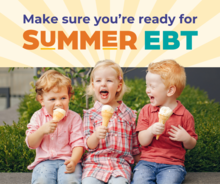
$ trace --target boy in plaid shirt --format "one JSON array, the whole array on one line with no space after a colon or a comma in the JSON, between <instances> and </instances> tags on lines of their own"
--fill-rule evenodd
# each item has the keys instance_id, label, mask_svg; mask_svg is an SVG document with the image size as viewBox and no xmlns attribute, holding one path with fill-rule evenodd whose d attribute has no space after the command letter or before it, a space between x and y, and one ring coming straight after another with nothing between
<instances>
[{"instance_id":1,"label":"boy in plaid shirt","mask_svg":"<svg viewBox=\"0 0 220 184\"><path fill-rule=\"evenodd\" d=\"M89 94L93 94L96 101L94 107L84 112L84 121L83 119L84 129L85 146L89 152L85 156L83 163L83 171L82 184L102 184L107 183L122 184L126 184L130 183L131 173L131 169L130 164L132 164L139 159L140 150L136 132L136 126L135 122L136 116L135 112L129 108L121 101L118 100L123 98L122 97L126 89L123 78L123 73L119 65L110 60L105 60L97 63L92 72L90 78L90 84L88 88ZM110 105L114 110L113 115L109 122L108 127L102 126L102 121L101 110L103 105Z\"/></svg>"}]
</instances>

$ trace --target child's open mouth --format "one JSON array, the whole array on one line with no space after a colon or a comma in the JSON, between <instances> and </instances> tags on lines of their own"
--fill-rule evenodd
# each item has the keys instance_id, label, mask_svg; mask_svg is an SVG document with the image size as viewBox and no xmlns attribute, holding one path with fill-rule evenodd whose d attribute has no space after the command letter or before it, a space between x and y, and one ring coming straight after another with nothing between
<instances>
[{"instance_id":1,"label":"child's open mouth","mask_svg":"<svg viewBox=\"0 0 220 184\"><path fill-rule=\"evenodd\" d=\"M102 99L106 99L108 96L109 92L104 90L100 91L100 94Z\"/></svg>"},{"instance_id":2,"label":"child's open mouth","mask_svg":"<svg viewBox=\"0 0 220 184\"><path fill-rule=\"evenodd\" d=\"M154 97L152 96L148 97L150 98L150 103L153 103L154 99Z\"/></svg>"}]
</instances>

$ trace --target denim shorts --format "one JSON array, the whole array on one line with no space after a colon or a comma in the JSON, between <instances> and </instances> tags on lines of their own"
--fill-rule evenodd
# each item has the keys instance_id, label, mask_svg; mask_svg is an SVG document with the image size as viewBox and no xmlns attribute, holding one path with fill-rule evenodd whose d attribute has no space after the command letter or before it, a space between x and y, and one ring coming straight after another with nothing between
<instances>
[{"instance_id":1,"label":"denim shorts","mask_svg":"<svg viewBox=\"0 0 220 184\"><path fill-rule=\"evenodd\" d=\"M64 165L65 160L45 160L47 161L40 162L34 169L32 175L32 179L31 183L34 184L73 184L73 183L77 184L81 184L82 174L82 168L81 163L78 163L75 168L75 172L66 174L64 173L66 170L66 165Z\"/></svg>"},{"instance_id":2,"label":"denim shorts","mask_svg":"<svg viewBox=\"0 0 220 184\"><path fill-rule=\"evenodd\" d=\"M181 184L183 181L185 177L186 173L185 167L184 167L180 165L158 164L159 163L144 161L142 160L138 162L139 163L135 166L134 171L133 179L131 183L132 184L177 184Z\"/></svg>"}]
</instances>

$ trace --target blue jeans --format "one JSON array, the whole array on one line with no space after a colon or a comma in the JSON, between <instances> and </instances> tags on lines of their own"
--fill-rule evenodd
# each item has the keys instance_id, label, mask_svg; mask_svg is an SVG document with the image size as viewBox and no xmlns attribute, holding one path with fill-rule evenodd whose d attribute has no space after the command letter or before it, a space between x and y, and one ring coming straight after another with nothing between
<instances>
[{"instance_id":1,"label":"blue jeans","mask_svg":"<svg viewBox=\"0 0 220 184\"><path fill-rule=\"evenodd\" d=\"M129 184L128 180L126 178L122 177L115 177L111 176L108 182L108 184ZM104 184L106 183L93 177L87 177L82 180L82 184Z\"/></svg>"},{"instance_id":2,"label":"blue jeans","mask_svg":"<svg viewBox=\"0 0 220 184\"><path fill-rule=\"evenodd\" d=\"M159 164L154 162L150 162L141 160L141 161L137 162L139 163L135 166L134 171L133 179L131 183L132 184L177 184L181 184L183 181L185 177L186 173L185 167L178 165Z\"/></svg>"},{"instance_id":3,"label":"blue jeans","mask_svg":"<svg viewBox=\"0 0 220 184\"><path fill-rule=\"evenodd\" d=\"M82 174L82 168L81 163L78 163L75 168L75 172L67 174L63 173L66 171L66 165L64 165L65 160L47 160L38 164L34 169L32 175L32 179L31 183L34 184L81 184Z\"/></svg>"}]
</instances>

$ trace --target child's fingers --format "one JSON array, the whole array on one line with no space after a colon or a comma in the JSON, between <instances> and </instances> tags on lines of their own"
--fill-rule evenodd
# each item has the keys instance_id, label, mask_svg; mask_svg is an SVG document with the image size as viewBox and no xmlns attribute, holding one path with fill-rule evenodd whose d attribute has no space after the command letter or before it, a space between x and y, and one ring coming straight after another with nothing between
<instances>
[{"instance_id":1,"label":"child's fingers","mask_svg":"<svg viewBox=\"0 0 220 184\"><path fill-rule=\"evenodd\" d=\"M171 129L169 130L173 133L176 133L177 131L173 129Z\"/></svg>"},{"instance_id":2,"label":"child's fingers","mask_svg":"<svg viewBox=\"0 0 220 184\"><path fill-rule=\"evenodd\" d=\"M171 126L174 130L178 130L180 129L175 126L171 125Z\"/></svg>"},{"instance_id":3,"label":"child's fingers","mask_svg":"<svg viewBox=\"0 0 220 184\"><path fill-rule=\"evenodd\" d=\"M178 125L179 129L185 129L180 125Z\"/></svg>"},{"instance_id":4,"label":"child's fingers","mask_svg":"<svg viewBox=\"0 0 220 184\"><path fill-rule=\"evenodd\" d=\"M102 129L101 128L99 132L102 133L108 132L106 130Z\"/></svg>"},{"instance_id":5,"label":"child's fingers","mask_svg":"<svg viewBox=\"0 0 220 184\"><path fill-rule=\"evenodd\" d=\"M169 132L167 133L173 137L175 137L175 134L173 133Z\"/></svg>"},{"instance_id":6,"label":"child's fingers","mask_svg":"<svg viewBox=\"0 0 220 184\"><path fill-rule=\"evenodd\" d=\"M57 123L51 123L51 127L55 127L56 128L57 127Z\"/></svg>"},{"instance_id":7,"label":"child's fingers","mask_svg":"<svg viewBox=\"0 0 220 184\"><path fill-rule=\"evenodd\" d=\"M64 165L66 165L70 163L70 160L66 160L64 163Z\"/></svg>"},{"instance_id":8,"label":"child's fingers","mask_svg":"<svg viewBox=\"0 0 220 184\"><path fill-rule=\"evenodd\" d=\"M102 130L106 130L106 132L108 128L104 126L100 126L101 131Z\"/></svg>"},{"instance_id":9,"label":"child's fingers","mask_svg":"<svg viewBox=\"0 0 220 184\"><path fill-rule=\"evenodd\" d=\"M162 128L165 128L165 125L161 123L160 124L159 122L158 127Z\"/></svg>"},{"instance_id":10,"label":"child's fingers","mask_svg":"<svg viewBox=\"0 0 220 184\"><path fill-rule=\"evenodd\" d=\"M99 138L101 139L105 139L106 135L100 135Z\"/></svg>"},{"instance_id":11,"label":"child's fingers","mask_svg":"<svg viewBox=\"0 0 220 184\"><path fill-rule=\"evenodd\" d=\"M165 127L161 126L157 127L158 130L164 130Z\"/></svg>"},{"instance_id":12,"label":"child's fingers","mask_svg":"<svg viewBox=\"0 0 220 184\"><path fill-rule=\"evenodd\" d=\"M76 170L66 170L65 173L66 174L72 173Z\"/></svg>"},{"instance_id":13,"label":"child's fingers","mask_svg":"<svg viewBox=\"0 0 220 184\"><path fill-rule=\"evenodd\" d=\"M71 165L70 163L66 165L66 169L70 170L72 167L72 163Z\"/></svg>"},{"instance_id":14,"label":"child's fingers","mask_svg":"<svg viewBox=\"0 0 220 184\"><path fill-rule=\"evenodd\" d=\"M65 173L71 173L75 171L75 169L72 164L68 164L66 167L66 169Z\"/></svg>"},{"instance_id":15,"label":"child's fingers","mask_svg":"<svg viewBox=\"0 0 220 184\"><path fill-rule=\"evenodd\" d=\"M176 138L170 136L169 138L174 141L176 141Z\"/></svg>"},{"instance_id":16,"label":"child's fingers","mask_svg":"<svg viewBox=\"0 0 220 184\"><path fill-rule=\"evenodd\" d=\"M108 132L106 131L100 131L99 134L102 135L100 134L104 135Z\"/></svg>"}]
</instances>

